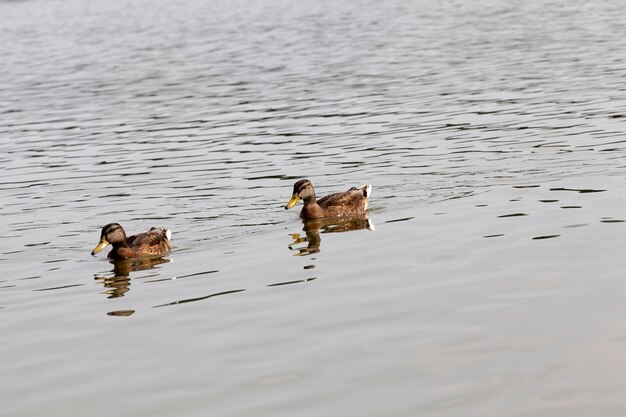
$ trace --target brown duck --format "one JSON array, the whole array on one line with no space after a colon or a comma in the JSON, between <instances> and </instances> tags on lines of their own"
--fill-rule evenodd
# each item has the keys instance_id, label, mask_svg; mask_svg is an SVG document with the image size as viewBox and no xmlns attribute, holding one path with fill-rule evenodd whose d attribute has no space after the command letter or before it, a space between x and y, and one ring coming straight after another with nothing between
<instances>
[{"instance_id":1,"label":"brown duck","mask_svg":"<svg viewBox=\"0 0 626 417\"><path fill-rule=\"evenodd\" d=\"M331 194L316 201L315 191L312 183L306 178L295 183L292 196L285 209L293 208L301 198L305 204L299 216L304 219L314 219L334 217L355 216L365 215L368 205L368 198L371 193L371 187L368 183L358 188L354 187L345 192Z\"/></svg>"},{"instance_id":2,"label":"brown duck","mask_svg":"<svg viewBox=\"0 0 626 417\"><path fill-rule=\"evenodd\" d=\"M148 232L142 233L127 237L123 228L117 223L106 224L102 229L99 243L90 254L94 255L102 250L110 243L113 247L109 253L107 258L116 259L125 259L164 255L171 250L171 242L170 244L171 233L169 229L163 229L151 228Z\"/></svg>"}]
</instances>

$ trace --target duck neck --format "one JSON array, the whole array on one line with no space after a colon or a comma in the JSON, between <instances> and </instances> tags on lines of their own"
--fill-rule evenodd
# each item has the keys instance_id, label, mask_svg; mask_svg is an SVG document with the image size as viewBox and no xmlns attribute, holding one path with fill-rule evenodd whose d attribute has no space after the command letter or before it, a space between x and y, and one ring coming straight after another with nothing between
<instances>
[{"instance_id":1,"label":"duck neck","mask_svg":"<svg viewBox=\"0 0 626 417\"><path fill-rule=\"evenodd\" d=\"M125 240L117 242L111 243L111 244L114 250L115 249L125 247L129 247L128 243L125 238Z\"/></svg>"},{"instance_id":2,"label":"duck neck","mask_svg":"<svg viewBox=\"0 0 626 417\"><path fill-rule=\"evenodd\" d=\"M302 198L304 205L313 204L317 204L316 199L316 197L314 192L311 192L311 193Z\"/></svg>"},{"instance_id":3,"label":"duck neck","mask_svg":"<svg viewBox=\"0 0 626 417\"><path fill-rule=\"evenodd\" d=\"M318 204L314 196L313 196L303 200L304 204L303 208L300 214L300 217L308 219L324 217L324 212L322 208Z\"/></svg>"}]
</instances>

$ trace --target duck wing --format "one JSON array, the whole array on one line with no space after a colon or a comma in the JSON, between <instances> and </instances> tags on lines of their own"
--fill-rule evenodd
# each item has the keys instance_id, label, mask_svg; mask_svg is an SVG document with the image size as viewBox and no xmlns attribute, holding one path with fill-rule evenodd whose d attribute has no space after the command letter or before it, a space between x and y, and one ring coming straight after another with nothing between
<instances>
[{"instance_id":1,"label":"duck wing","mask_svg":"<svg viewBox=\"0 0 626 417\"><path fill-rule=\"evenodd\" d=\"M153 228L146 232L131 236L127 240L128 244L139 251L147 253L162 253L170 250L170 240L171 232L167 229L161 229Z\"/></svg>"},{"instance_id":2,"label":"duck wing","mask_svg":"<svg viewBox=\"0 0 626 417\"><path fill-rule=\"evenodd\" d=\"M335 206L350 207L354 207L362 205L364 201L366 201L371 189L370 185L365 185L359 188L353 187L347 191L328 195L322 198L317 201L318 205L324 209Z\"/></svg>"}]
</instances>

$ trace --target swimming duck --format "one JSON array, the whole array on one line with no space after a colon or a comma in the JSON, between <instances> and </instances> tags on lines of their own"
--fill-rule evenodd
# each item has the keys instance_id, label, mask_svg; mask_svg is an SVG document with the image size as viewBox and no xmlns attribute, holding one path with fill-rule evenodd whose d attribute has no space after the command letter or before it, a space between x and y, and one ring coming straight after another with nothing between
<instances>
[{"instance_id":1,"label":"swimming duck","mask_svg":"<svg viewBox=\"0 0 626 417\"><path fill-rule=\"evenodd\" d=\"M151 228L148 232L142 233L127 237L123 228L117 223L111 223L106 225L102 229L99 243L90 254L94 255L103 250L107 245L111 244L114 248L108 253L108 258L115 259L127 259L163 255L167 253L171 250L171 242L170 244L171 233L169 229L163 229Z\"/></svg>"},{"instance_id":2,"label":"swimming duck","mask_svg":"<svg viewBox=\"0 0 626 417\"><path fill-rule=\"evenodd\" d=\"M320 199L316 200L313 184L307 179L302 179L294 184L292 197L284 209L289 209L295 206L301 198L304 202L304 206L299 216L304 219L315 219L333 217L354 216L365 215L368 205L368 198L371 193L371 187L368 183L358 188L354 187L345 192L331 194Z\"/></svg>"}]
</instances>

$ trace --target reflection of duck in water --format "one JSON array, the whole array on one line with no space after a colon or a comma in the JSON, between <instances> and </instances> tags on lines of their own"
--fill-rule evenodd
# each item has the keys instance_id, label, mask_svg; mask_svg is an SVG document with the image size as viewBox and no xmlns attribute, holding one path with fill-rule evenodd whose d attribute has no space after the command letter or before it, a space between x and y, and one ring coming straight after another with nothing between
<instances>
[{"instance_id":1,"label":"reflection of duck in water","mask_svg":"<svg viewBox=\"0 0 626 417\"><path fill-rule=\"evenodd\" d=\"M295 256L303 256L312 254L320 251L321 238L320 233L330 233L345 232L365 229L373 231L376 229L373 224L366 215L362 216L342 218L320 219L303 220L304 225L303 230L307 236L303 237L298 233L290 234L294 241L288 249L300 251ZM308 247L302 247L298 248L294 246L306 242Z\"/></svg>"},{"instance_id":2,"label":"reflection of duck in water","mask_svg":"<svg viewBox=\"0 0 626 417\"><path fill-rule=\"evenodd\" d=\"M96 281L100 281L107 290L106 293L110 296L107 298L115 298L124 296L125 293L129 291L130 281L130 273L132 272L151 269L157 265L168 262L171 260L158 257L154 258L150 258L127 260L119 260L111 261L113 268L112 270L113 276L102 276L98 273L94 277Z\"/></svg>"},{"instance_id":3,"label":"reflection of duck in water","mask_svg":"<svg viewBox=\"0 0 626 417\"><path fill-rule=\"evenodd\" d=\"M304 219L317 219L334 217L361 216L365 215L368 205L368 198L371 193L371 187L368 183L358 188L354 187L345 192L332 194L316 200L315 191L312 183L306 178L295 183L292 196L285 209L293 208L301 198L304 202L304 206L299 216Z\"/></svg>"},{"instance_id":4,"label":"reflection of duck in water","mask_svg":"<svg viewBox=\"0 0 626 417\"><path fill-rule=\"evenodd\" d=\"M106 224L102 229L100 241L90 254L94 255L104 249L107 245L111 244L114 248L108 253L108 258L117 259L125 259L164 255L171 250L171 242L170 244L171 232L167 229L162 229L152 228L147 232L127 237L122 227L117 223Z\"/></svg>"}]
</instances>

